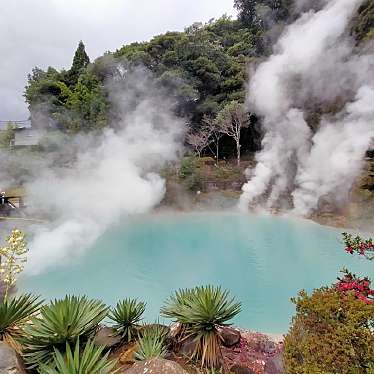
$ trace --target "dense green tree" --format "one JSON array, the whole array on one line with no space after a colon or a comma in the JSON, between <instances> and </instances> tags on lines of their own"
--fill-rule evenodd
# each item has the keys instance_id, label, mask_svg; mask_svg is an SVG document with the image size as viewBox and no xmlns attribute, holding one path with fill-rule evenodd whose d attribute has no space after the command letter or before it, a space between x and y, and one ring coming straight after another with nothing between
<instances>
[{"instance_id":1,"label":"dense green tree","mask_svg":"<svg viewBox=\"0 0 374 374\"><path fill-rule=\"evenodd\" d=\"M247 26L256 29L261 29L268 28L273 22L284 22L290 17L292 10L294 0L234 0L234 4L239 12L239 19Z\"/></svg>"},{"instance_id":2,"label":"dense green tree","mask_svg":"<svg viewBox=\"0 0 374 374\"><path fill-rule=\"evenodd\" d=\"M80 41L74 56L72 65L70 70L67 72L66 81L69 87L72 87L76 85L78 81L80 74L82 74L84 70L88 65L90 62L89 56L86 54L84 42Z\"/></svg>"},{"instance_id":3,"label":"dense green tree","mask_svg":"<svg viewBox=\"0 0 374 374\"><path fill-rule=\"evenodd\" d=\"M107 124L107 102L103 88L96 76L86 70L80 77L73 91L66 102L66 108L70 110L70 121L66 121L66 129L72 132L76 132L84 130L88 131L105 127Z\"/></svg>"}]
</instances>

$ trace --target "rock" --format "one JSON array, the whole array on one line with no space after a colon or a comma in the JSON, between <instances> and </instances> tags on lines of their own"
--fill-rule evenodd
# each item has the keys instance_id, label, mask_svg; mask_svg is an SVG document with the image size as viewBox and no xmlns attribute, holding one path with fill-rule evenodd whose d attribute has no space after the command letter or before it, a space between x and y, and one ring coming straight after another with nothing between
<instances>
[{"instance_id":1,"label":"rock","mask_svg":"<svg viewBox=\"0 0 374 374\"><path fill-rule=\"evenodd\" d=\"M192 356L196 348L196 342L194 341L194 337L190 337L188 338L183 340L183 341L180 346L179 351L182 355L191 356Z\"/></svg>"},{"instance_id":2,"label":"rock","mask_svg":"<svg viewBox=\"0 0 374 374\"><path fill-rule=\"evenodd\" d=\"M16 351L3 342L0 342L0 374L26 374L23 363L20 357L16 352Z\"/></svg>"},{"instance_id":3,"label":"rock","mask_svg":"<svg viewBox=\"0 0 374 374\"><path fill-rule=\"evenodd\" d=\"M115 330L111 328L107 327L101 327L97 332L94 338L94 343L99 346L109 349L115 346L120 344L121 340L121 336L117 335Z\"/></svg>"},{"instance_id":4,"label":"rock","mask_svg":"<svg viewBox=\"0 0 374 374\"><path fill-rule=\"evenodd\" d=\"M119 362L123 365L133 364L135 361L135 353L138 349L138 344L136 343L132 343L122 352L119 357Z\"/></svg>"},{"instance_id":5,"label":"rock","mask_svg":"<svg viewBox=\"0 0 374 374\"><path fill-rule=\"evenodd\" d=\"M235 374L255 374L255 372L249 368L238 365L234 365L234 366L230 368L230 373Z\"/></svg>"},{"instance_id":6,"label":"rock","mask_svg":"<svg viewBox=\"0 0 374 374\"><path fill-rule=\"evenodd\" d=\"M171 330L169 326L164 325L156 323L153 324L145 325L139 328L139 334L142 335L147 331L152 330L154 331L155 330L161 333L165 336L169 336L171 334Z\"/></svg>"},{"instance_id":7,"label":"rock","mask_svg":"<svg viewBox=\"0 0 374 374\"><path fill-rule=\"evenodd\" d=\"M146 373L151 374L187 374L189 373L180 366L180 365L175 362L159 358L137 363L133 367L129 369L124 371L123 374L144 374Z\"/></svg>"},{"instance_id":8,"label":"rock","mask_svg":"<svg viewBox=\"0 0 374 374\"><path fill-rule=\"evenodd\" d=\"M259 334L254 340L250 342L250 346L258 352L268 354L274 354L276 351L276 346L275 342L269 339L269 337L265 335Z\"/></svg>"},{"instance_id":9,"label":"rock","mask_svg":"<svg viewBox=\"0 0 374 374\"><path fill-rule=\"evenodd\" d=\"M232 347L240 342L241 336L240 332L234 329L234 328L227 327L223 327L219 329L222 339L222 343L224 346L229 348Z\"/></svg>"},{"instance_id":10,"label":"rock","mask_svg":"<svg viewBox=\"0 0 374 374\"><path fill-rule=\"evenodd\" d=\"M265 370L264 374L285 374L283 362L283 357L281 353L269 358L268 358L265 364Z\"/></svg>"}]
</instances>

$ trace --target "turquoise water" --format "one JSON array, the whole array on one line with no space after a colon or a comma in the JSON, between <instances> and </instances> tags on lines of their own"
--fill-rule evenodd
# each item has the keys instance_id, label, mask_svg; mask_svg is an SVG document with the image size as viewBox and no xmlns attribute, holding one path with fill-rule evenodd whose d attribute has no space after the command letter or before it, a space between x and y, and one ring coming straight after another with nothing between
<instances>
[{"instance_id":1,"label":"turquoise water","mask_svg":"<svg viewBox=\"0 0 374 374\"><path fill-rule=\"evenodd\" d=\"M106 234L78 260L68 266L57 266L40 275L21 279L19 289L35 292L48 299L63 296L67 293L82 294L101 299L112 306L119 298L136 297L147 302L146 320L153 321L157 320L159 308L172 291L179 288L211 283L229 289L233 295L242 302L242 312L234 322L242 327L265 332L282 333L287 331L294 307L290 300L302 288L309 290L334 281L340 269L345 266L357 273L370 275L374 265L344 253L340 239L340 230L331 229L309 222L271 216L244 215L232 213L198 213L194 214L158 214L129 218Z\"/></svg>"}]
</instances>

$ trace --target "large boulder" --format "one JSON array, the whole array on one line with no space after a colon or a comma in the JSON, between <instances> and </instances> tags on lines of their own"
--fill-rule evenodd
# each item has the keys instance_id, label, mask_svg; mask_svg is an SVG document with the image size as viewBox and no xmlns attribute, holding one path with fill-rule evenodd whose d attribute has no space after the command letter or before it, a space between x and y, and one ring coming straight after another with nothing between
<instances>
[{"instance_id":1,"label":"large boulder","mask_svg":"<svg viewBox=\"0 0 374 374\"><path fill-rule=\"evenodd\" d=\"M230 348L236 345L240 342L241 336L240 332L237 330L233 328L227 327L223 327L219 329L219 332L222 338L222 344L226 347Z\"/></svg>"},{"instance_id":2,"label":"large boulder","mask_svg":"<svg viewBox=\"0 0 374 374\"><path fill-rule=\"evenodd\" d=\"M123 374L187 374L189 373L180 366L180 365L175 362L159 358L137 363L131 368L123 372Z\"/></svg>"},{"instance_id":3,"label":"large boulder","mask_svg":"<svg viewBox=\"0 0 374 374\"><path fill-rule=\"evenodd\" d=\"M97 332L94 338L94 343L99 346L106 348L104 349L109 349L114 347L118 345L121 341L121 337L118 335L114 329L107 327L101 327Z\"/></svg>"},{"instance_id":4,"label":"large boulder","mask_svg":"<svg viewBox=\"0 0 374 374\"><path fill-rule=\"evenodd\" d=\"M20 357L16 352L16 351L3 342L0 342L0 374L27 374L24 368L23 363Z\"/></svg>"}]
</instances>

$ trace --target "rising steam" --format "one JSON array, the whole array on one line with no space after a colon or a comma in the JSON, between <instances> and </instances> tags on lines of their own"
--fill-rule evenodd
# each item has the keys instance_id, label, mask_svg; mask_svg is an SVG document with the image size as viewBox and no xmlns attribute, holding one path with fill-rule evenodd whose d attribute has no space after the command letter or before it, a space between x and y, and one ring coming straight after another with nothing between
<instances>
[{"instance_id":1,"label":"rising steam","mask_svg":"<svg viewBox=\"0 0 374 374\"><path fill-rule=\"evenodd\" d=\"M104 231L127 215L147 212L161 201L165 192L165 181L155 172L167 163L176 160L181 149L181 139L184 125L173 116L167 101L157 90L145 71L139 71L134 75L130 76L123 71L116 79L107 84L113 105L118 108L121 119L115 123L117 130L106 130L102 136L88 140L79 138L74 139L82 147L67 167L44 169L39 177L27 186L28 197L36 209L51 213L55 218L51 224L46 227L39 227L35 230L34 238L30 244L30 258L27 270L32 273L38 272L53 263L69 261L94 243ZM126 90L121 90L123 80L126 84Z\"/></svg>"},{"instance_id":2,"label":"rising steam","mask_svg":"<svg viewBox=\"0 0 374 374\"><path fill-rule=\"evenodd\" d=\"M374 55L357 51L355 46L349 35L349 23L363 0L326 0L322 9L305 11L297 21L287 27L274 49L274 54L257 68L250 82L248 102L249 108L262 117L266 133L263 140L263 149L257 156L257 166L249 176L250 180L244 185L240 203L241 209L247 209L250 205L261 202L268 208L291 208L299 215L307 216L317 210L322 203L338 205L347 199L351 188L360 171L362 161L374 135ZM313 132L306 119L312 108L327 107L319 122L317 131ZM305 0L301 5L305 7Z\"/></svg>"}]
</instances>

